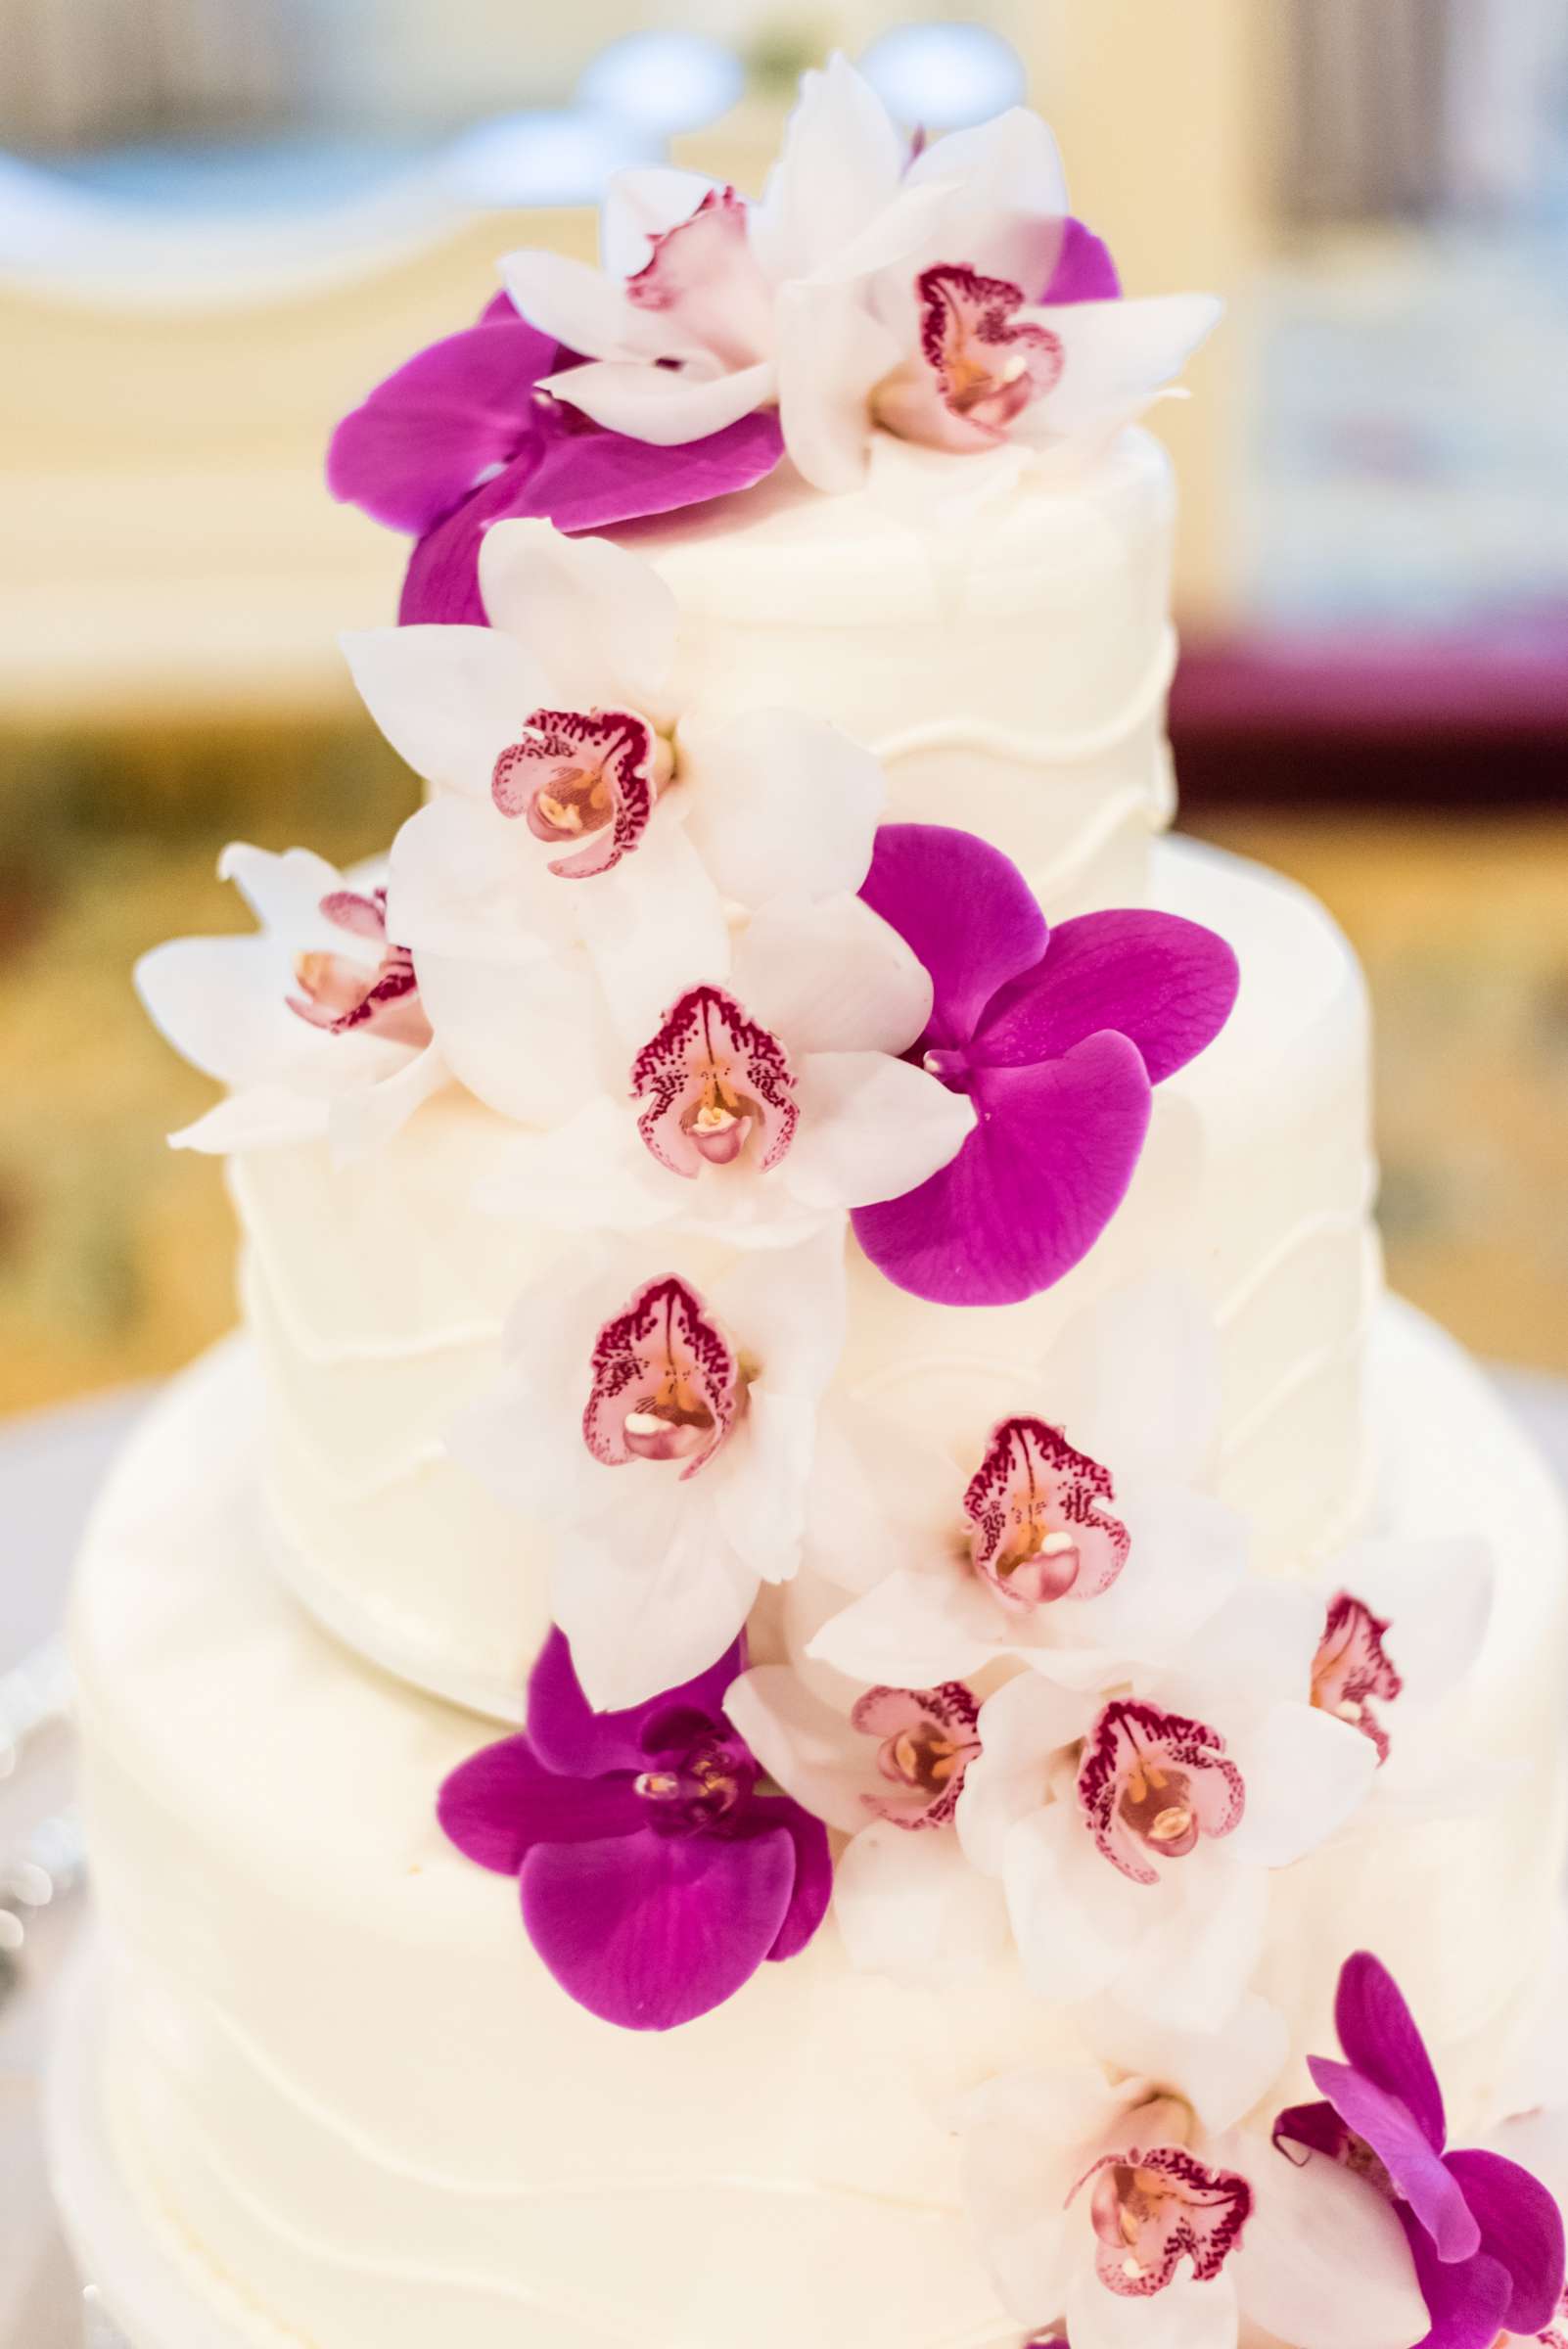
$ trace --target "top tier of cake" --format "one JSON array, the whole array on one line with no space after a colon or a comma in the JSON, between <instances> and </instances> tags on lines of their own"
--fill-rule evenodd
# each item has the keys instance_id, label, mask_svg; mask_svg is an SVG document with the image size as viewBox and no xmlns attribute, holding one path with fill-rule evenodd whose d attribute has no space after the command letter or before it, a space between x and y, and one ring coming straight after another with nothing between
<instances>
[{"instance_id":1,"label":"top tier of cake","mask_svg":"<svg viewBox=\"0 0 1568 2349\"><path fill-rule=\"evenodd\" d=\"M1175 800L1163 714L1176 650L1168 610L1175 499L1168 456L1146 431L1130 428L1102 459L1072 478L1000 484L985 457L972 472L940 454L878 440L866 488L828 499L786 473L711 507L619 533L660 571L679 599L681 624L676 702L719 714L779 706L811 711L876 752L888 773L891 817L959 826L983 835L1014 859L1051 914L1144 901L1149 837L1169 823Z\"/></svg>"}]
</instances>

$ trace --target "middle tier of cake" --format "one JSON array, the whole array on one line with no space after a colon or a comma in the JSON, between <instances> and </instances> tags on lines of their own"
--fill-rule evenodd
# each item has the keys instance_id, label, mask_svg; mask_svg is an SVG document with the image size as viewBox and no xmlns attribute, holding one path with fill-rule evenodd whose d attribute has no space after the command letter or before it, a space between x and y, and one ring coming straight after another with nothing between
<instances>
[{"instance_id":1,"label":"middle tier of cake","mask_svg":"<svg viewBox=\"0 0 1568 2349\"><path fill-rule=\"evenodd\" d=\"M1174 1273L1207 1301L1218 1330L1222 1400L1217 1490L1253 1519L1262 1566L1283 1572L1325 1553L1354 1523L1364 1496L1360 1376L1363 1329L1377 1280L1367 1131L1367 1023L1360 975L1343 939L1314 900L1263 870L1185 842L1156 849L1155 901L1221 931L1236 947L1243 976L1238 1009L1218 1044L1158 1092L1150 1140L1125 1206L1084 1264L1049 1292L1016 1308L965 1311L926 1304L894 1288L851 1248L849 1337L839 1387L972 1464L996 1419L1023 1408L1051 1417L1051 1350L1079 1311L1123 1284ZM504 1509L445 1450L453 1418L497 1379L501 1326L521 1294L580 1241L482 1212L477 1199L511 1128L455 1091L429 1105L380 1160L374 1186L315 1146L251 1154L233 1167L233 1187L247 1240L244 1294L269 1392L266 1485L282 1570L313 1611L360 1651L421 1684L502 1718L520 1716L524 1678L549 1628L547 1534ZM667 1269L658 1233L645 1237L649 1277Z\"/></svg>"}]
</instances>

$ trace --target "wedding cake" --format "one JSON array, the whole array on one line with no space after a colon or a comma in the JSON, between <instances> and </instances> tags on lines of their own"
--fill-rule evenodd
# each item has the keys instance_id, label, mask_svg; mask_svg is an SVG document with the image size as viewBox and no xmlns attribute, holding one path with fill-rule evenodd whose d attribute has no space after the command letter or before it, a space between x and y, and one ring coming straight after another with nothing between
<instances>
[{"instance_id":1,"label":"wedding cake","mask_svg":"<svg viewBox=\"0 0 1568 2349\"><path fill-rule=\"evenodd\" d=\"M243 1333L176 1382L100 1506L76 1591L74 1645L101 1925L94 2105L140 2227L221 2339L277 2349L1480 2349L1564 2337L1556 1930L1564 1837L1565 1529L1547 1478L1461 1354L1382 1289L1369 1211L1366 1004L1352 955L1317 905L1263 869L1167 838L1170 472L1139 422L1217 320L1205 296L1124 297L1107 248L1072 215L1050 133L1024 112L924 145L841 60L808 81L760 200L667 169L623 175L606 203L602 267L520 253L482 321L413 358L338 430L329 484L414 540L399 623L345 639L369 714L429 788L381 867L342 876L305 849L226 851L254 932L160 948L139 974L151 1012L224 1095L177 1143L227 1155L242 1238Z\"/></svg>"}]
</instances>

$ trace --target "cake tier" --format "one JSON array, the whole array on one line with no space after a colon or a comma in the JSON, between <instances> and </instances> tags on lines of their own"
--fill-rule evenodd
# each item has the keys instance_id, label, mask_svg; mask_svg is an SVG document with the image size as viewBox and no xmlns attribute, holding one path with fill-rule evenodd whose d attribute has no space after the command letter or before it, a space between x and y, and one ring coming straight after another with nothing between
<instances>
[{"instance_id":1,"label":"cake tier","mask_svg":"<svg viewBox=\"0 0 1568 2349\"><path fill-rule=\"evenodd\" d=\"M1238 1009L1217 1044L1158 1092L1150 1140L1126 1205L1085 1261L1054 1289L1016 1308L964 1311L925 1304L895 1289L853 1251L850 1330L841 1387L973 1462L992 1428L1036 1387L1048 1413L1050 1349L1075 1313L1108 1290L1156 1271L1180 1274L1209 1300L1220 1332L1223 1396L1219 1491L1254 1517L1264 1565L1320 1554L1340 1539L1362 1500L1360 1344L1377 1274L1369 1229L1365 1008L1360 974L1342 938L1315 903L1275 876L1188 843L1161 843L1154 861L1156 901L1213 926L1234 944L1244 976ZM243 1288L267 1385L267 1486L283 1570L318 1615L362 1651L436 1691L503 1716L519 1714L524 1676L548 1628L547 1536L502 1508L443 1450L453 1415L499 1375L498 1336L509 1306L572 1241L480 1214L473 1203L509 1129L472 1103L450 1096L427 1108L378 1161L373 1184L316 1147L253 1154L234 1168L234 1191L250 1247ZM650 1274L661 1269L659 1236L648 1237Z\"/></svg>"},{"instance_id":2,"label":"cake tier","mask_svg":"<svg viewBox=\"0 0 1568 2349\"><path fill-rule=\"evenodd\" d=\"M433 1794L446 1771L484 1739L482 1724L384 1679L322 1636L269 1575L254 1503L254 1365L234 1347L189 1374L148 1423L104 1502L79 1582L74 1637L99 1895L114 1959L107 2100L130 2175L190 2255L255 2307L255 2341L322 2349L1018 2349L966 2238L944 2114L951 2091L1065 2050L1069 2018L1031 2000L1011 1964L936 1993L850 1972L833 1923L789 1966L765 1967L730 2004L665 2038L618 2033L568 2002L523 1935L513 1886L465 1863L437 1832ZM1287 2013L1296 2050L1330 2046L1334 1976L1351 1947L1377 1948L1424 2017L1460 2142L1489 2124L1551 1940L1564 1806L1559 1754L1568 1540L1552 1484L1472 1366L1429 1324L1392 1304L1377 1317L1369 1380L1383 1528L1402 1537L1482 1529L1495 1546L1498 1599L1483 1648L1451 1709L1453 1751L1503 1770L1496 1804L1440 1824L1386 1812L1276 1879L1262 1987Z\"/></svg>"},{"instance_id":3,"label":"cake tier","mask_svg":"<svg viewBox=\"0 0 1568 2349\"><path fill-rule=\"evenodd\" d=\"M676 705L719 713L784 706L825 716L879 754L888 767L892 815L959 825L987 837L1019 864L1051 912L1140 899L1151 835L1168 824L1175 803L1163 714L1176 652L1168 612L1175 499L1169 458L1144 431L1130 430L1082 477L1016 482L1012 455L955 469L947 455L880 438L868 487L826 499L785 469L752 491L618 533L665 574L683 612Z\"/></svg>"}]
</instances>

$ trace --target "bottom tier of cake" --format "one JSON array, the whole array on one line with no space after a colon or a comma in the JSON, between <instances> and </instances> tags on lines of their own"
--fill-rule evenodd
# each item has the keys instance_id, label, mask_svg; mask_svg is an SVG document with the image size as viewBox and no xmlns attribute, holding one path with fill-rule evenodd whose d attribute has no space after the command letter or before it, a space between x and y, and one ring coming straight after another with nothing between
<instances>
[{"instance_id":1,"label":"bottom tier of cake","mask_svg":"<svg viewBox=\"0 0 1568 2349\"><path fill-rule=\"evenodd\" d=\"M122 2174L197 2290L208 2279L214 2326L271 2349L1019 2349L964 2227L945 2111L952 2091L1070 2045L1068 2016L1032 2001L1010 1967L937 1994L853 1973L831 1924L800 1960L763 1970L731 2004L664 2039L617 2033L570 2004L530 1953L509 1885L463 1863L437 1832L433 1797L445 1772L493 1733L484 1724L385 1679L318 1632L270 1575L253 1482L254 1374L243 1350L225 1349L180 1382L143 1429L102 1506L79 1583L74 1639L110 2001L98 2093ZM1265 1991L1288 2015L1297 2050L1329 2046L1333 1978L1352 1946L1374 1947L1401 1978L1440 2058L1457 2135L1485 2128L1503 2100L1551 1942L1563 1817L1561 1724L1568 1545L1553 1485L1471 1365L1430 1325L1396 1306L1381 1314L1371 1356L1380 1521L1403 1535L1479 1527L1494 1543L1499 1580L1492 1625L1454 1720L1455 1754L1508 1771L1494 1801L1444 1823L1373 1820L1276 1882Z\"/></svg>"}]
</instances>

